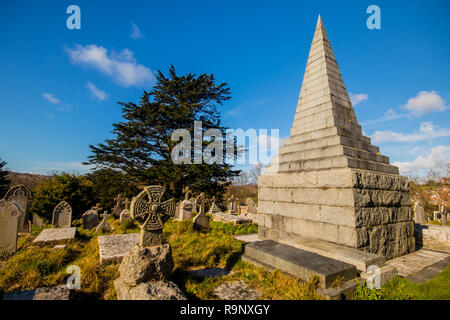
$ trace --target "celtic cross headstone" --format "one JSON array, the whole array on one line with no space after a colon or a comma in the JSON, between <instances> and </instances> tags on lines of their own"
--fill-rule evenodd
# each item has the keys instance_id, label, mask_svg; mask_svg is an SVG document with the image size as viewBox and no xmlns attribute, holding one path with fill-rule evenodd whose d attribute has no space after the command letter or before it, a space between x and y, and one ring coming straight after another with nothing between
<instances>
[{"instance_id":1,"label":"celtic cross headstone","mask_svg":"<svg viewBox=\"0 0 450 320\"><path fill-rule=\"evenodd\" d=\"M163 225L169 218L174 216L175 212L176 203L174 198L164 201L162 201L166 188L158 185L153 185L151 186L146 186L137 196L132 198L130 214L133 220L137 221L140 225L141 230L140 235L140 246L145 247L149 247L163 244L162 233Z\"/></svg>"}]
</instances>

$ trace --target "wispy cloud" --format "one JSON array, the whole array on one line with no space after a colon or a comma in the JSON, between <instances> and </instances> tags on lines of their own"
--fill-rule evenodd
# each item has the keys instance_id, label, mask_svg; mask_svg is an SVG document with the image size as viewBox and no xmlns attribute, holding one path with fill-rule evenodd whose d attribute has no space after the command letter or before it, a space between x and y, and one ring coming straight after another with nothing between
<instances>
[{"instance_id":1,"label":"wispy cloud","mask_svg":"<svg viewBox=\"0 0 450 320\"><path fill-rule=\"evenodd\" d=\"M60 104L61 102L62 101L58 99L53 96L53 94L49 93L43 93L42 95L45 99L54 104Z\"/></svg>"},{"instance_id":2,"label":"wispy cloud","mask_svg":"<svg viewBox=\"0 0 450 320\"><path fill-rule=\"evenodd\" d=\"M420 91L417 96L409 99L405 105L401 106L401 109L409 111L397 113L393 108L388 109L384 114L384 116L376 119L365 121L361 123L364 126L395 120L402 118L407 118L420 117L426 114L434 112L440 112L445 111L449 107L445 105L445 101L434 90L430 92L424 91Z\"/></svg>"},{"instance_id":3,"label":"wispy cloud","mask_svg":"<svg viewBox=\"0 0 450 320\"><path fill-rule=\"evenodd\" d=\"M355 106L360 103L368 99L368 94L363 93L359 94L354 94L350 93L350 98L353 106Z\"/></svg>"},{"instance_id":4,"label":"wispy cloud","mask_svg":"<svg viewBox=\"0 0 450 320\"><path fill-rule=\"evenodd\" d=\"M403 108L410 111L413 115L418 116L422 116L422 115L434 112L440 112L445 110L448 108L445 104L445 102L442 98L435 90L430 92L426 91L420 91L417 96L409 99L406 104Z\"/></svg>"},{"instance_id":5,"label":"wispy cloud","mask_svg":"<svg viewBox=\"0 0 450 320\"><path fill-rule=\"evenodd\" d=\"M30 169L33 173L46 174L50 174L54 172L70 172L87 173L94 167L90 165L83 165L81 161L55 161L53 162L33 162L29 164Z\"/></svg>"},{"instance_id":6,"label":"wispy cloud","mask_svg":"<svg viewBox=\"0 0 450 320\"><path fill-rule=\"evenodd\" d=\"M425 156L420 156L416 157L413 161L409 162L393 162L393 165L397 166L402 173L407 173L425 169L442 170L450 161L450 146L441 145L434 148Z\"/></svg>"},{"instance_id":7,"label":"wispy cloud","mask_svg":"<svg viewBox=\"0 0 450 320\"><path fill-rule=\"evenodd\" d=\"M133 22L132 25L132 32L130 36L131 38L136 40L142 38L143 36L140 30L137 25Z\"/></svg>"},{"instance_id":8,"label":"wispy cloud","mask_svg":"<svg viewBox=\"0 0 450 320\"><path fill-rule=\"evenodd\" d=\"M132 51L124 49L118 53L113 51L109 52L106 48L93 44L84 46L76 44L74 49L66 49L73 63L94 68L98 71L109 76L116 82L121 85L126 87L133 86L142 86L149 85L154 81L154 76L151 70L147 67L137 62Z\"/></svg>"},{"instance_id":9,"label":"wispy cloud","mask_svg":"<svg viewBox=\"0 0 450 320\"><path fill-rule=\"evenodd\" d=\"M411 134L406 134L392 131L388 130L380 131L376 131L371 137L373 142L377 143L389 141L390 142L405 142L412 143L424 140L435 138L446 137L450 136L450 128L440 128L434 125L430 122L422 122L419 127L419 131Z\"/></svg>"},{"instance_id":10,"label":"wispy cloud","mask_svg":"<svg viewBox=\"0 0 450 320\"><path fill-rule=\"evenodd\" d=\"M233 116L237 116L243 112L245 111L252 110L270 101L272 99L266 98L268 99L264 99L257 101L248 101L242 104L241 104L234 108L226 112L226 115Z\"/></svg>"},{"instance_id":11,"label":"wispy cloud","mask_svg":"<svg viewBox=\"0 0 450 320\"><path fill-rule=\"evenodd\" d=\"M96 85L90 82L89 81L86 85L86 86L94 97L101 101L105 100L108 96L108 94L104 91L100 90Z\"/></svg>"}]
</instances>

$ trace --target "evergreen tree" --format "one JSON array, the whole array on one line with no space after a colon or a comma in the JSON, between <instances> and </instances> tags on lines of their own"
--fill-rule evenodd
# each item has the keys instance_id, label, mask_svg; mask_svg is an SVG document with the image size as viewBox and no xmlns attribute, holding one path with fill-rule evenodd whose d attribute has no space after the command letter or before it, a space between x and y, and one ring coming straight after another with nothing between
<instances>
[{"instance_id":1,"label":"evergreen tree","mask_svg":"<svg viewBox=\"0 0 450 320\"><path fill-rule=\"evenodd\" d=\"M8 189L10 185L10 181L8 177L8 172L5 167L7 163L4 160L3 162L0 158L0 198L4 197L4 196Z\"/></svg>"},{"instance_id":2,"label":"evergreen tree","mask_svg":"<svg viewBox=\"0 0 450 320\"><path fill-rule=\"evenodd\" d=\"M220 115L216 108L231 97L225 82L217 86L213 75L203 74L197 76L193 74L178 76L171 65L168 78L158 70L156 77L157 82L152 91L145 91L138 104L131 102L121 103L124 121L113 124L113 130L114 138L108 139L96 146L90 145L92 153L85 164L90 164L98 168L108 168L125 172L134 183L147 185L152 183L170 186L176 197L180 197L183 186L188 186L195 192L204 192L211 196L221 197L232 180L240 171L233 171L230 165L225 164L174 164L171 157L172 150L179 141L171 141L171 135L175 129L187 129L193 138L194 121L202 121L203 134L207 129L219 129L225 138L225 127L221 126ZM203 141L203 148L210 142Z\"/></svg>"}]
</instances>

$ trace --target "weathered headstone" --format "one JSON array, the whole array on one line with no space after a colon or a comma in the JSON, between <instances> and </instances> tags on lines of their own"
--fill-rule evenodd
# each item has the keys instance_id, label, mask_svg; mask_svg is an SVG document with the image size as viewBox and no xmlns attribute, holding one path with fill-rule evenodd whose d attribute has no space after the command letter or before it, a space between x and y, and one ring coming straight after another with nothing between
<instances>
[{"instance_id":1,"label":"weathered headstone","mask_svg":"<svg viewBox=\"0 0 450 320\"><path fill-rule=\"evenodd\" d=\"M317 23L305 72L290 136L284 142L270 166L265 168L264 173L258 177L258 210L259 222L258 231L261 239L271 239L275 241L296 237L324 241L357 249L390 258L406 254L415 250L414 235L414 224L410 198L410 185L408 179L399 175L399 168L389 163L389 158L381 154L378 147L371 144L370 138L363 135L336 61L320 16Z\"/></svg>"},{"instance_id":2,"label":"weathered headstone","mask_svg":"<svg viewBox=\"0 0 450 320\"><path fill-rule=\"evenodd\" d=\"M61 201L60 203L56 205L53 211L52 220L52 225L56 228L58 228L71 227L72 211L70 204L65 201Z\"/></svg>"},{"instance_id":3,"label":"weathered headstone","mask_svg":"<svg viewBox=\"0 0 450 320\"><path fill-rule=\"evenodd\" d=\"M414 208L415 218L415 222L421 224L427 223L426 222L426 220L424 208L421 206L419 201L418 200L415 204Z\"/></svg>"},{"instance_id":4,"label":"weathered headstone","mask_svg":"<svg viewBox=\"0 0 450 320\"><path fill-rule=\"evenodd\" d=\"M95 228L98 224L99 219L97 211L93 209L89 209L91 210L87 210L82 216L83 225L83 229L87 230Z\"/></svg>"},{"instance_id":5,"label":"weathered headstone","mask_svg":"<svg viewBox=\"0 0 450 320\"><path fill-rule=\"evenodd\" d=\"M227 200L229 201L228 204L228 213L233 214L237 213L236 212L236 201L234 199L234 195L230 195L232 196Z\"/></svg>"},{"instance_id":6,"label":"weathered headstone","mask_svg":"<svg viewBox=\"0 0 450 320\"><path fill-rule=\"evenodd\" d=\"M107 233L112 231L112 227L111 226L107 221L108 216L108 211L104 211L104 214L100 216L103 218L103 219L101 223L97 226L95 231L98 233L99 232Z\"/></svg>"},{"instance_id":7,"label":"weathered headstone","mask_svg":"<svg viewBox=\"0 0 450 320\"><path fill-rule=\"evenodd\" d=\"M100 205L100 203L98 203L93 207L91 209L96 211L98 215L99 213L100 215L101 210L103 210L103 209Z\"/></svg>"},{"instance_id":8,"label":"weathered headstone","mask_svg":"<svg viewBox=\"0 0 450 320\"><path fill-rule=\"evenodd\" d=\"M174 266L170 244L163 243L162 234L163 224L171 217L175 214L175 199L173 198L163 201L163 198L166 188L156 185L144 187L143 191L133 198L131 204L130 208L132 219L139 223L141 228L139 244L132 246L128 253L124 256L119 268L120 276L114 282L114 286L119 300L171 300L186 299L184 295L178 287L173 282L161 281L170 276Z\"/></svg>"},{"instance_id":9,"label":"weathered headstone","mask_svg":"<svg viewBox=\"0 0 450 320\"><path fill-rule=\"evenodd\" d=\"M33 214L32 217L32 225L36 227L43 227L45 224L45 220L36 214Z\"/></svg>"},{"instance_id":10,"label":"weathered headstone","mask_svg":"<svg viewBox=\"0 0 450 320\"><path fill-rule=\"evenodd\" d=\"M16 185L9 189L6 193L4 198L8 201L13 201L20 209L23 214L19 216L19 223L18 232L29 232L29 221L31 220L29 214L29 207L31 203L32 198L32 194L31 190L27 187L23 185Z\"/></svg>"},{"instance_id":11,"label":"weathered headstone","mask_svg":"<svg viewBox=\"0 0 450 320\"><path fill-rule=\"evenodd\" d=\"M443 202L440 207L441 217L441 219L442 225L446 225L447 223L447 215L445 205Z\"/></svg>"},{"instance_id":12,"label":"weathered headstone","mask_svg":"<svg viewBox=\"0 0 450 320\"><path fill-rule=\"evenodd\" d=\"M162 244L162 233L163 225L169 218L174 216L175 212L175 199L172 198L166 201L162 201L166 188L156 185L152 185L144 188L136 197L133 197L131 204L131 218L139 223L141 228L140 239L140 245L143 247L153 246Z\"/></svg>"},{"instance_id":13,"label":"weathered headstone","mask_svg":"<svg viewBox=\"0 0 450 320\"><path fill-rule=\"evenodd\" d=\"M126 221L129 220L131 220L130 207L131 202L127 197L126 200L124 202L124 207L125 209L120 213L120 217L119 220L121 224Z\"/></svg>"},{"instance_id":14,"label":"weathered headstone","mask_svg":"<svg viewBox=\"0 0 450 320\"><path fill-rule=\"evenodd\" d=\"M124 201L126 200L121 196L123 195L119 194L118 195L115 199L114 197L114 201L116 201L116 203L113 209L113 212L114 216L119 217L121 213L125 208Z\"/></svg>"},{"instance_id":15,"label":"weathered headstone","mask_svg":"<svg viewBox=\"0 0 450 320\"><path fill-rule=\"evenodd\" d=\"M69 241L74 239L76 234L76 227L65 227L63 228L51 228L42 230L41 232L33 241L34 244L41 245L53 244L63 242Z\"/></svg>"},{"instance_id":16,"label":"weathered headstone","mask_svg":"<svg viewBox=\"0 0 450 320\"><path fill-rule=\"evenodd\" d=\"M198 215L194 218L193 222L193 226L194 230L206 232L209 231L210 227L209 221L210 219L205 213L205 196L203 192L197 197L197 201L199 205L199 211Z\"/></svg>"},{"instance_id":17,"label":"weathered headstone","mask_svg":"<svg viewBox=\"0 0 450 320\"><path fill-rule=\"evenodd\" d=\"M2 198L0 201L0 253L15 253L17 248L17 238L19 222L19 217L23 214L20 209L18 205L11 201L8 201Z\"/></svg>"},{"instance_id":18,"label":"weathered headstone","mask_svg":"<svg viewBox=\"0 0 450 320\"><path fill-rule=\"evenodd\" d=\"M215 195L212 199L211 206L210 205L209 213L213 214L217 213L221 211L219 207L218 207L216 203L216 200Z\"/></svg>"},{"instance_id":19,"label":"weathered headstone","mask_svg":"<svg viewBox=\"0 0 450 320\"><path fill-rule=\"evenodd\" d=\"M257 214L257 208L255 203L252 198L247 198L246 203L248 206L247 212L251 214Z\"/></svg>"}]
</instances>

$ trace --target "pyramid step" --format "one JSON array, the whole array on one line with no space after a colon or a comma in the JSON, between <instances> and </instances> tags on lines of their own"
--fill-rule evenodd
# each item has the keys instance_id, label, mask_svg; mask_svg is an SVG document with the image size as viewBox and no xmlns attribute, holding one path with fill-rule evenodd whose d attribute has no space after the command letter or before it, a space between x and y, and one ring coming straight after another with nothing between
<instances>
[{"instance_id":1,"label":"pyramid step","mask_svg":"<svg viewBox=\"0 0 450 320\"><path fill-rule=\"evenodd\" d=\"M357 275L356 267L348 263L340 261L311 252L299 249L288 245L275 242L271 240L264 240L246 244L244 248L245 252L242 258L244 261L248 262L271 269L277 269L297 277L306 281L310 280L314 276L319 276L320 280L320 287L324 289L332 287L333 282L338 279L345 281L347 280L354 279Z\"/></svg>"},{"instance_id":2,"label":"pyramid step","mask_svg":"<svg viewBox=\"0 0 450 320\"><path fill-rule=\"evenodd\" d=\"M338 168L352 168L394 174L398 174L398 168L392 165L375 162L373 161L354 158L347 156L335 156L319 159L287 161L279 161L278 168L278 172L293 172L313 170L322 170Z\"/></svg>"},{"instance_id":3,"label":"pyramid step","mask_svg":"<svg viewBox=\"0 0 450 320\"><path fill-rule=\"evenodd\" d=\"M318 239L310 239L296 235L284 239L280 239L279 242L304 250L316 253L320 255L345 262L356 266L357 269L365 272L370 265L375 265L380 266L384 265L386 260L385 257L375 254L358 250L358 249Z\"/></svg>"}]
</instances>

